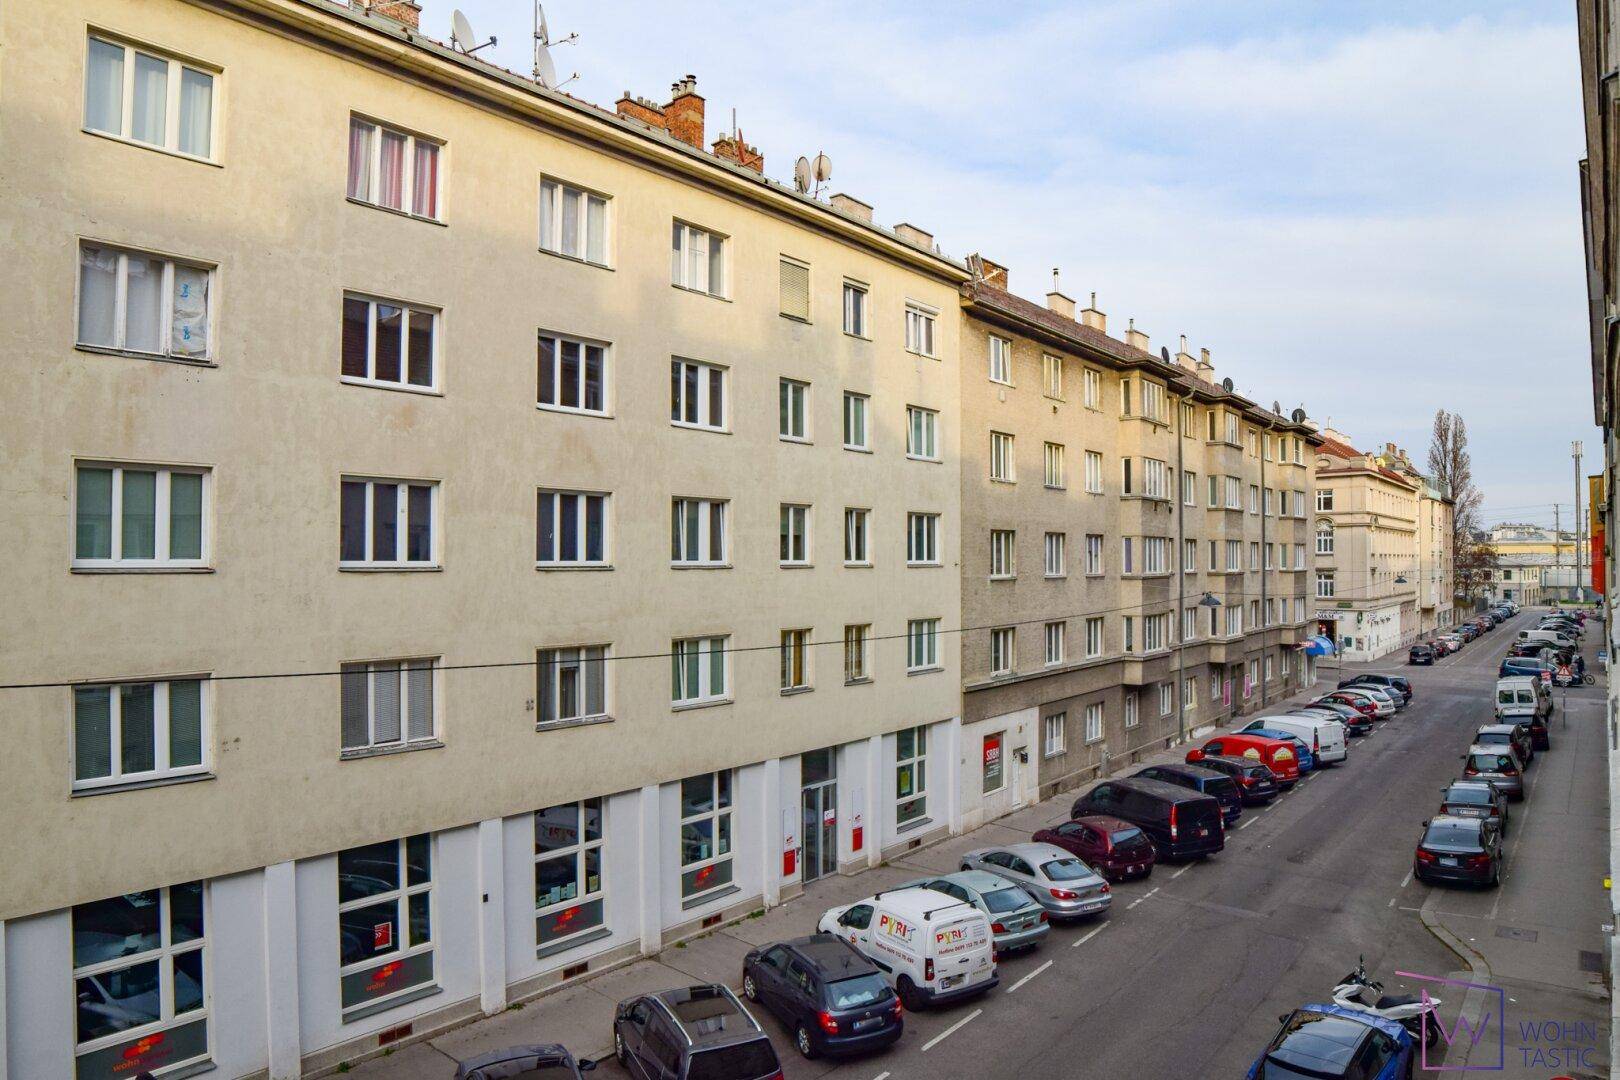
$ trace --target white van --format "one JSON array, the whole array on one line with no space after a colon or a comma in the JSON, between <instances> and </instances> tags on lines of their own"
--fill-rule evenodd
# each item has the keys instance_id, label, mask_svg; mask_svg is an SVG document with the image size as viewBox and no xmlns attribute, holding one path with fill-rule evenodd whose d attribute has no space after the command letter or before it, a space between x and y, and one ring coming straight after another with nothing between
<instances>
[{"instance_id":1,"label":"white van","mask_svg":"<svg viewBox=\"0 0 1620 1080\"><path fill-rule=\"evenodd\" d=\"M1275 729L1297 736L1310 748L1317 763L1336 764L1347 759L1346 727L1341 721L1322 718L1287 715L1261 717L1240 729L1239 733L1262 729Z\"/></svg>"},{"instance_id":2,"label":"white van","mask_svg":"<svg viewBox=\"0 0 1620 1080\"><path fill-rule=\"evenodd\" d=\"M1519 641L1543 641L1560 648L1571 648L1575 646L1576 642L1564 634L1551 630L1531 630L1519 632Z\"/></svg>"},{"instance_id":3,"label":"white van","mask_svg":"<svg viewBox=\"0 0 1620 1080\"><path fill-rule=\"evenodd\" d=\"M1495 713L1498 718L1547 716L1551 714L1553 703L1550 691L1540 678L1528 676L1510 676L1498 680Z\"/></svg>"},{"instance_id":4,"label":"white van","mask_svg":"<svg viewBox=\"0 0 1620 1080\"><path fill-rule=\"evenodd\" d=\"M818 931L834 934L847 941L880 968L908 1010L984 993L1000 983L994 959L989 916L971 905L929 888L904 888L828 910L818 923Z\"/></svg>"}]
</instances>

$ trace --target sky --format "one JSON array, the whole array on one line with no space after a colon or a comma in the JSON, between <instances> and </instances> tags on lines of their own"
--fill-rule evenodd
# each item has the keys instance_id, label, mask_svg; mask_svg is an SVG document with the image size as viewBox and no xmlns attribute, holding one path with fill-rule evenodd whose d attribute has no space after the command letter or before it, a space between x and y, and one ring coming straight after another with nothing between
<instances>
[{"instance_id":1,"label":"sky","mask_svg":"<svg viewBox=\"0 0 1620 1080\"><path fill-rule=\"evenodd\" d=\"M545 10L553 39L578 31L580 41L553 49L568 92L608 107L626 90L663 103L675 78L692 72L707 103L709 141L732 124L764 153L767 175L789 181L796 157L825 151L834 162L831 188L873 204L880 224L915 223L958 259L976 251L1010 268L1012 291L1040 300L1059 267L1062 291L1084 303L1093 290L1117 337L1131 318L1159 346L1210 348L1217 375L1262 405L1301 406L1369 450L1394 441L1422 465L1436 408L1465 418L1487 525L1508 519L1550 523L1560 500L1566 525L1575 495L1570 440L1585 440L1584 472L1600 471L1601 439L1593 424L1577 170L1584 148L1572 0L1470 0L1469 4L1363 0L1107 0L1014 4L829 0L813 5L710 0L702 5L557 0ZM500 38L480 55L523 73L530 69L530 0L457 0L480 35ZM422 28L447 39L452 2L425 0Z\"/></svg>"}]
</instances>

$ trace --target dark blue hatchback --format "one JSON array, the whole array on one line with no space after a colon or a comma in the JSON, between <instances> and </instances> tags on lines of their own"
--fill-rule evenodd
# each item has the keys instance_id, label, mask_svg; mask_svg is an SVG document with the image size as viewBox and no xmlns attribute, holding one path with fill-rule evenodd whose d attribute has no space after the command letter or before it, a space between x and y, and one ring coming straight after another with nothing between
<instances>
[{"instance_id":1,"label":"dark blue hatchback","mask_svg":"<svg viewBox=\"0 0 1620 1080\"><path fill-rule=\"evenodd\" d=\"M1401 1080L1410 1076L1414 1065L1415 1044L1409 1033L1397 1022L1335 1005L1309 1004L1281 1017L1282 1027L1267 1048L1246 1073L1246 1080Z\"/></svg>"}]
</instances>

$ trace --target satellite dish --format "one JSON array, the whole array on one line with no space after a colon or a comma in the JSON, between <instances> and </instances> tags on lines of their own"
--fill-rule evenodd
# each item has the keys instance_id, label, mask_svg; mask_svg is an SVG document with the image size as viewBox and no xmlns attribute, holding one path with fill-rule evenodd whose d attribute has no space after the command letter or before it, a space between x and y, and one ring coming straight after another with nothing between
<instances>
[{"instance_id":1,"label":"satellite dish","mask_svg":"<svg viewBox=\"0 0 1620 1080\"><path fill-rule=\"evenodd\" d=\"M1306 411L1301 408L1297 408L1292 411L1291 418L1295 423L1303 423L1307 417Z\"/></svg>"},{"instance_id":2,"label":"satellite dish","mask_svg":"<svg viewBox=\"0 0 1620 1080\"><path fill-rule=\"evenodd\" d=\"M461 9L455 9L452 14L452 43L465 52L475 46L476 39L472 25Z\"/></svg>"},{"instance_id":3,"label":"satellite dish","mask_svg":"<svg viewBox=\"0 0 1620 1080\"><path fill-rule=\"evenodd\" d=\"M818 153L813 165L815 180L819 182L830 180L832 165L829 157L824 153Z\"/></svg>"},{"instance_id":4,"label":"satellite dish","mask_svg":"<svg viewBox=\"0 0 1620 1080\"><path fill-rule=\"evenodd\" d=\"M537 2L536 7L536 20L535 35L543 44L550 45L549 32L542 5Z\"/></svg>"},{"instance_id":5,"label":"satellite dish","mask_svg":"<svg viewBox=\"0 0 1620 1080\"><path fill-rule=\"evenodd\" d=\"M809 192L812 176L812 167L808 157L801 156L796 163L794 171L794 185L801 194Z\"/></svg>"},{"instance_id":6,"label":"satellite dish","mask_svg":"<svg viewBox=\"0 0 1620 1080\"><path fill-rule=\"evenodd\" d=\"M1161 347L1161 359L1166 364L1171 364L1170 356L1167 347Z\"/></svg>"},{"instance_id":7,"label":"satellite dish","mask_svg":"<svg viewBox=\"0 0 1620 1080\"><path fill-rule=\"evenodd\" d=\"M1222 381L1223 388L1226 392L1230 393L1234 392L1234 382L1229 376Z\"/></svg>"},{"instance_id":8,"label":"satellite dish","mask_svg":"<svg viewBox=\"0 0 1620 1080\"><path fill-rule=\"evenodd\" d=\"M534 77L543 86L549 89L555 89L557 85L557 72L548 48L542 43L537 43L534 61Z\"/></svg>"}]
</instances>

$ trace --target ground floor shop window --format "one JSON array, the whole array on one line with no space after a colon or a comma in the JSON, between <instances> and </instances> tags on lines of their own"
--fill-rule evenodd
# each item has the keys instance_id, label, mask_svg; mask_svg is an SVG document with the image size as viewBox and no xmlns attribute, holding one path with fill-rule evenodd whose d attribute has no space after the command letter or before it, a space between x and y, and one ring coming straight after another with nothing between
<instances>
[{"instance_id":1,"label":"ground floor shop window","mask_svg":"<svg viewBox=\"0 0 1620 1080\"><path fill-rule=\"evenodd\" d=\"M200 881L77 905L72 910L73 983L76 1002L76 1076L81 1080L100 1080L207 1060L208 1055L205 910L206 890Z\"/></svg>"},{"instance_id":2,"label":"ground floor shop window","mask_svg":"<svg viewBox=\"0 0 1620 1080\"><path fill-rule=\"evenodd\" d=\"M681 897L690 898L729 885L733 879L732 852L732 771L723 771L683 779L680 788L680 813Z\"/></svg>"},{"instance_id":3,"label":"ground floor shop window","mask_svg":"<svg viewBox=\"0 0 1620 1080\"><path fill-rule=\"evenodd\" d=\"M405 996L435 984L432 936L432 842L430 834L419 834L408 838L383 842L338 852L341 1008L347 1021L399 1002Z\"/></svg>"},{"instance_id":4,"label":"ground floor shop window","mask_svg":"<svg viewBox=\"0 0 1620 1080\"><path fill-rule=\"evenodd\" d=\"M896 823L900 826L925 818L927 813L927 727L919 726L900 731L896 737Z\"/></svg>"},{"instance_id":5,"label":"ground floor shop window","mask_svg":"<svg viewBox=\"0 0 1620 1080\"><path fill-rule=\"evenodd\" d=\"M603 847L604 841L603 799L597 798L548 808L534 813L536 947L545 950L604 925Z\"/></svg>"},{"instance_id":6,"label":"ground floor shop window","mask_svg":"<svg viewBox=\"0 0 1620 1080\"><path fill-rule=\"evenodd\" d=\"M982 791L985 796L999 791L1005 783L1005 775L1003 755L1004 732L984 736L982 750Z\"/></svg>"}]
</instances>

